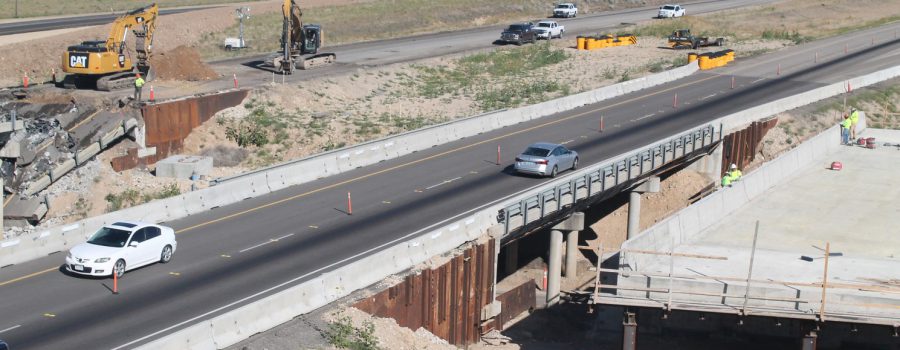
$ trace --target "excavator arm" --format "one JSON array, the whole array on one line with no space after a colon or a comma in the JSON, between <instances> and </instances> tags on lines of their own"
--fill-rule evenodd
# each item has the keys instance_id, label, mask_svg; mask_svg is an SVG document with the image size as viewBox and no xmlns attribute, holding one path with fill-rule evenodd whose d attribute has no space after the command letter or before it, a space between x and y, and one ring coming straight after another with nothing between
<instances>
[{"instance_id":1,"label":"excavator arm","mask_svg":"<svg viewBox=\"0 0 900 350\"><path fill-rule=\"evenodd\" d=\"M129 30L134 31L136 38L136 43L135 48L138 58L137 66L140 68L150 66L148 61L152 43L153 33L155 32L156 20L158 16L158 6L154 2L153 4L133 10L117 18L113 23L108 37L106 41L106 46L108 51L123 54L125 51L125 44ZM137 26L137 28L131 28Z\"/></svg>"},{"instance_id":2,"label":"excavator arm","mask_svg":"<svg viewBox=\"0 0 900 350\"><path fill-rule=\"evenodd\" d=\"M335 61L335 55L332 53L318 54L322 43L322 31L320 25L303 25L302 18L303 14L299 5L299 0L283 0L282 10L283 14L283 23L280 55L274 58L271 63L279 71L283 74L291 74L295 68L305 69L330 64Z\"/></svg>"}]
</instances>

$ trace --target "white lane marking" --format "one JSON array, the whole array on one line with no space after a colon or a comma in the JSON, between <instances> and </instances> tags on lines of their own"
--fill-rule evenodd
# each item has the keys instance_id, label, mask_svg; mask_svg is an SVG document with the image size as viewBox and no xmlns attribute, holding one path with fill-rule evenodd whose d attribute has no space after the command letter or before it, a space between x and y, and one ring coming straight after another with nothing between
<instances>
[{"instance_id":1,"label":"white lane marking","mask_svg":"<svg viewBox=\"0 0 900 350\"><path fill-rule=\"evenodd\" d=\"M635 119L632 120L633 122L642 120L648 118L649 118L655 115L655 113L651 113L651 114L646 115L642 117Z\"/></svg>"},{"instance_id":2,"label":"white lane marking","mask_svg":"<svg viewBox=\"0 0 900 350\"><path fill-rule=\"evenodd\" d=\"M239 251L239 253L241 253L266 245L274 242L278 242L280 240L291 236L295 234L291 233L284 236L277 238L271 239L265 242L259 244Z\"/></svg>"},{"instance_id":3,"label":"white lane marking","mask_svg":"<svg viewBox=\"0 0 900 350\"><path fill-rule=\"evenodd\" d=\"M700 101L701 99L701 101L706 99L711 98L717 95L718 94L713 94L706 96L699 99Z\"/></svg>"},{"instance_id":4,"label":"white lane marking","mask_svg":"<svg viewBox=\"0 0 900 350\"><path fill-rule=\"evenodd\" d=\"M409 234L355 255L323 267L249 296L192 318L166 328L148 335L111 349L112 350L119 350L130 346L182 326L223 310L233 307L233 306L293 283L297 281L319 273L323 271L344 263L355 260L361 256L367 255L374 251L380 250L387 246L393 245L400 241L408 239L410 237L415 236L451 221L470 214L473 212L484 209L484 207L477 207L465 212L437 223L431 225Z\"/></svg>"},{"instance_id":5,"label":"white lane marking","mask_svg":"<svg viewBox=\"0 0 900 350\"><path fill-rule=\"evenodd\" d=\"M749 84L754 84L760 81L765 80L765 78L760 78L758 79L753 81Z\"/></svg>"},{"instance_id":6,"label":"white lane marking","mask_svg":"<svg viewBox=\"0 0 900 350\"><path fill-rule=\"evenodd\" d=\"M569 140L559 143L562 145L568 144L569 143L574 142L574 139L570 140Z\"/></svg>"},{"instance_id":7,"label":"white lane marking","mask_svg":"<svg viewBox=\"0 0 900 350\"><path fill-rule=\"evenodd\" d=\"M442 182L425 188L427 190L429 190L445 184L461 179L463 177L457 177L452 179L446 180Z\"/></svg>"},{"instance_id":8,"label":"white lane marking","mask_svg":"<svg viewBox=\"0 0 900 350\"><path fill-rule=\"evenodd\" d=\"M13 330L14 329L21 327L21 325L17 325L6 329L0 330L0 333L2 333Z\"/></svg>"}]
</instances>

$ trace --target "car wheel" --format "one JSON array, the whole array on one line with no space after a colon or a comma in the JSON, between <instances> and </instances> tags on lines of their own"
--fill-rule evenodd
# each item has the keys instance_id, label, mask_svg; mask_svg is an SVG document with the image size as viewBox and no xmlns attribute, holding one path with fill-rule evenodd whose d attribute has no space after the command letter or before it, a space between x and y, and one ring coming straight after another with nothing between
<instances>
[{"instance_id":1,"label":"car wheel","mask_svg":"<svg viewBox=\"0 0 900 350\"><path fill-rule=\"evenodd\" d=\"M576 157L573 162L572 168L570 169L575 170L576 170L578 166L578 161L580 160Z\"/></svg>"},{"instance_id":2,"label":"car wheel","mask_svg":"<svg viewBox=\"0 0 900 350\"><path fill-rule=\"evenodd\" d=\"M558 169L557 166L554 166L549 176L552 178L554 178L556 177L558 173Z\"/></svg>"},{"instance_id":3,"label":"car wheel","mask_svg":"<svg viewBox=\"0 0 900 350\"><path fill-rule=\"evenodd\" d=\"M233 49L234 48L230 45L226 45L225 48L226 51L232 51Z\"/></svg>"},{"instance_id":4,"label":"car wheel","mask_svg":"<svg viewBox=\"0 0 900 350\"><path fill-rule=\"evenodd\" d=\"M523 44L522 40L518 40L515 44L518 46L521 46Z\"/></svg>"},{"instance_id":5,"label":"car wheel","mask_svg":"<svg viewBox=\"0 0 900 350\"><path fill-rule=\"evenodd\" d=\"M173 255L173 251L171 245L166 245L162 250L159 262L164 264L169 262L171 259Z\"/></svg>"},{"instance_id":6,"label":"car wheel","mask_svg":"<svg viewBox=\"0 0 900 350\"><path fill-rule=\"evenodd\" d=\"M113 269L113 273L115 277L120 278L124 275L126 267L125 261L121 259L118 259L114 265Z\"/></svg>"}]
</instances>

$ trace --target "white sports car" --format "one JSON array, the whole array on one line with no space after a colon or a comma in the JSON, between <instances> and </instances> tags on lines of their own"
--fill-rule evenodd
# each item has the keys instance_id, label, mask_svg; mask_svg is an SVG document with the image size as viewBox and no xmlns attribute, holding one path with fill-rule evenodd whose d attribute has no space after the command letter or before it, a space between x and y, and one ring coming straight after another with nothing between
<instances>
[{"instance_id":1,"label":"white sports car","mask_svg":"<svg viewBox=\"0 0 900 350\"><path fill-rule=\"evenodd\" d=\"M107 225L101 228L89 238L87 242L77 245L70 250L66 258L66 269L73 273L94 276L111 276L114 272L119 278L127 271L157 262L166 263L170 261L177 247L174 230L168 227L140 222L123 221Z\"/></svg>"}]
</instances>

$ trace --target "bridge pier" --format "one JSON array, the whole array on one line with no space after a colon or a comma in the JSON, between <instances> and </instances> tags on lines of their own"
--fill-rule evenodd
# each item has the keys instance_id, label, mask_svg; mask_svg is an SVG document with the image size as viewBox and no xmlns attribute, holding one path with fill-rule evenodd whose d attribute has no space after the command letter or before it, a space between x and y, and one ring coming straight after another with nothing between
<instances>
[{"instance_id":1,"label":"bridge pier","mask_svg":"<svg viewBox=\"0 0 900 350\"><path fill-rule=\"evenodd\" d=\"M640 232L639 224L640 216L640 206L641 194L646 192L655 193L660 191L660 178L653 176L631 190L629 198L629 205L627 227L627 239L631 239Z\"/></svg>"},{"instance_id":2,"label":"bridge pier","mask_svg":"<svg viewBox=\"0 0 900 350\"><path fill-rule=\"evenodd\" d=\"M577 212L551 228L548 260L548 278L546 300L548 306L553 305L559 302L560 287L562 275L562 245L563 235L561 231L569 231L566 252L566 259L567 277L572 277L575 273L575 259L577 252L578 231L584 230L584 213Z\"/></svg>"},{"instance_id":3,"label":"bridge pier","mask_svg":"<svg viewBox=\"0 0 900 350\"><path fill-rule=\"evenodd\" d=\"M578 252L579 230L573 230L568 233L566 239L565 268L565 278L573 278L577 277L577 261L576 259Z\"/></svg>"},{"instance_id":4,"label":"bridge pier","mask_svg":"<svg viewBox=\"0 0 900 350\"><path fill-rule=\"evenodd\" d=\"M551 231L550 240L550 246L548 266L548 278L546 298L547 307L553 305L559 302L560 292L561 268L561 260L562 232L555 229Z\"/></svg>"}]
</instances>

